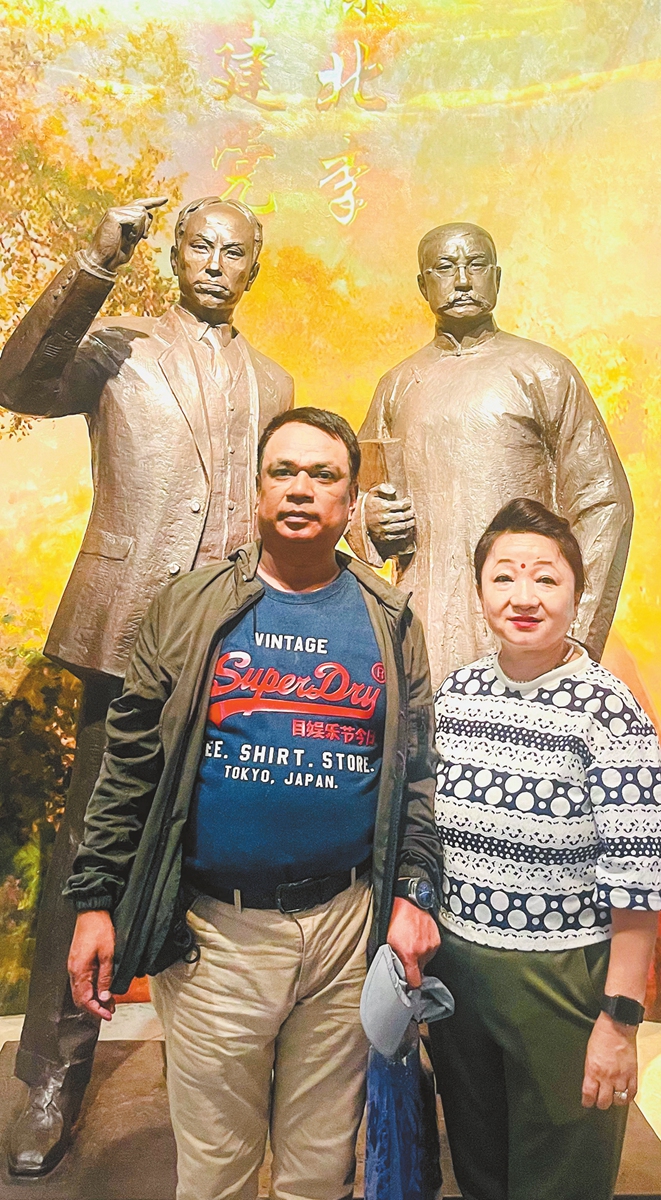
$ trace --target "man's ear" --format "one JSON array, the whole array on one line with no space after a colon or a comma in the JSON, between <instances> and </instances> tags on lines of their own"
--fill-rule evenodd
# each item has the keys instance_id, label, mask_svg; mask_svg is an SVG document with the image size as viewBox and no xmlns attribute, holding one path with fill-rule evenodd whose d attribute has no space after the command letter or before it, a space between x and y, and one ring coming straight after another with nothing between
<instances>
[{"instance_id":1,"label":"man's ear","mask_svg":"<svg viewBox=\"0 0 661 1200\"><path fill-rule=\"evenodd\" d=\"M170 262L173 273L175 277L178 277L178 264L177 266L178 254L177 247L173 245L170 252Z\"/></svg>"},{"instance_id":2,"label":"man's ear","mask_svg":"<svg viewBox=\"0 0 661 1200\"><path fill-rule=\"evenodd\" d=\"M260 269L260 264L257 260L253 265L251 269L247 284L246 283L245 292L249 291L256 279Z\"/></svg>"},{"instance_id":3,"label":"man's ear","mask_svg":"<svg viewBox=\"0 0 661 1200\"><path fill-rule=\"evenodd\" d=\"M418 274L417 279L418 285L421 293L425 300L429 302L426 283L426 280L423 274Z\"/></svg>"},{"instance_id":4,"label":"man's ear","mask_svg":"<svg viewBox=\"0 0 661 1200\"><path fill-rule=\"evenodd\" d=\"M496 265L496 288L498 294L500 288L502 271L500 265Z\"/></svg>"}]
</instances>

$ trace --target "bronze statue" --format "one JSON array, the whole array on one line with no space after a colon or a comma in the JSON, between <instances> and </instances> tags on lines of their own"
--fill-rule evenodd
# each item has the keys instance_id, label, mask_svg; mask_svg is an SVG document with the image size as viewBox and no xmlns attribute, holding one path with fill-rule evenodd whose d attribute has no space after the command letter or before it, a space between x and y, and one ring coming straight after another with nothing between
<instances>
[{"instance_id":1,"label":"bronze statue","mask_svg":"<svg viewBox=\"0 0 661 1200\"><path fill-rule=\"evenodd\" d=\"M370 479L352 523L348 539L358 555L375 564L399 553L406 583L413 591L413 605L425 625L434 687L452 669L475 660L493 647L478 606L472 575L472 551L482 531L505 502L521 496L537 499L569 519L583 552L588 583L575 625L575 635L598 661L613 618L626 563L633 514L630 490L619 458L590 393L574 365L552 348L499 330L493 318L501 276L492 237L478 226L456 222L430 230L420 241L418 284L436 319L435 339L388 372L380 381L359 435L361 442L377 440L401 455L410 496L391 496Z\"/></svg>"},{"instance_id":2,"label":"bronze statue","mask_svg":"<svg viewBox=\"0 0 661 1200\"><path fill-rule=\"evenodd\" d=\"M51 417L83 412L89 422L95 499L82 547L49 634L45 653L83 679L76 757L64 819L58 835L41 904L28 1006L15 1071L30 1087L27 1105L12 1134L8 1163L13 1174L34 1176L48 1173L64 1154L91 1070L99 1023L73 1006L65 967L76 914L60 895L82 835L85 807L101 766L107 705L122 690L123 674L139 623L157 589L174 576L225 556L252 536L258 435L274 416L293 405L293 380L280 366L253 349L232 324L235 307L257 278L262 225L245 205L211 196L192 202L178 216L171 258L181 297L162 317L94 319L115 282L117 268L128 261L164 199L141 200L106 213L89 246L68 262L21 322L0 356L0 403L18 413Z\"/></svg>"}]
</instances>

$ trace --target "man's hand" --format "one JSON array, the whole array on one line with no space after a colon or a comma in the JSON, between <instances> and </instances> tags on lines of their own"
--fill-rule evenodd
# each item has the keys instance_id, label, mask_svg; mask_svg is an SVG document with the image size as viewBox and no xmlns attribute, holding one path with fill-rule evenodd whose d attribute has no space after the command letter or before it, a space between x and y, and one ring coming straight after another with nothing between
<instances>
[{"instance_id":1,"label":"man's hand","mask_svg":"<svg viewBox=\"0 0 661 1200\"><path fill-rule=\"evenodd\" d=\"M387 939L388 943L397 955L405 969L407 983L413 988L420 987L422 979L422 968L434 956L440 945L440 934L436 923L431 915L405 899L396 896L394 901Z\"/></svg>"},{"instance_id":2,"label":"man's hand","mask_svg":"<svg viewBox=\"0 0 661 1200\"><path fill-rule=\"evenodd\" d=\"M113 208L106 212L95 232L90 246L86 253L91 264L112 272L129 261L139 241L147 236L153 220L152 209L157 208L167 203L167 196L148 199L139 199L126 206Z\"/></svg>"},{"instance_id":3,"label":"man's hand","mask_svg":"<svg viewBox=\"0 0 661 1200\"><path fill-rule=\"evenodd\" d=\"M366 495L364 501L364 516L367 529L370 537L383 560L396 554L410 553L414 548L416 518L410 498L398 499L393 488L387 484L381 484L371 489Z\"/></svg>"},{"instance_id":4,"label":"man's hand","mask_svg":"<svg viewBox=\"0 0 661 1200\"><path fill-rule=\"evenodd\" d=\"M602 1012L596 1021L588 1043L582 1092L582 1105L587 1108L595 1106L600 1109L608 1109L612 1104L622 1106L632 1102L637 1092L637 1072L636 1027L624 1026L613 1021L611 1017Z\"/></svg>"},{"instance_id":5,"label":"man's hand","mask_svg":"<svg viewBox=\"0 0 661 1200\"><path fill-rule=\"evenodd\" d=\"M115 1002L109 991L112 977L115 941L114 927L109 913L104 910L83 912L78 915L68 959L68 967L74 1004L95 1016L110 1022L115 1008Z\"/></svg>"}]
</instances>

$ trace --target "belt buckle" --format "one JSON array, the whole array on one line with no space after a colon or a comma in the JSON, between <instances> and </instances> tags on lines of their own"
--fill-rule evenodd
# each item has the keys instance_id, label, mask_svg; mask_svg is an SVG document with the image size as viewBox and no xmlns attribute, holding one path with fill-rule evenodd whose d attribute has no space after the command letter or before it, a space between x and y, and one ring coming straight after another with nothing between
<instances>
[{"instance_id":1,"label":"belt buckle","mask_svg":"<svg viewBox=\"0 0 661 1200\"><path fill-rule=\"evenodd\" d=\"M299 889L307 889L309 885L318 882L310 878L292 883L284 883L277 886L275 894L277 908L282 914L289 915L304 911L308 908L314 907L314 903L296 903L296 897ZM291 895L293 903L286 904L287 897ZM306 899L304 892L302 899Z\"/></svg>"}]
</instances>

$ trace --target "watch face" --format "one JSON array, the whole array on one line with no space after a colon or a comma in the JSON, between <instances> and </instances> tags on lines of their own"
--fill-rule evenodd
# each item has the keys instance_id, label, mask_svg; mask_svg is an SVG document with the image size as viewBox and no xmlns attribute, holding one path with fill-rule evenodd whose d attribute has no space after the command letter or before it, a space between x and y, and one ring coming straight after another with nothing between
<instances>
[{"instance_id":1,"label":"watch face","mask_svg":"<svg viewBox=\"0 0 661 1200\"><path fill-rule=\"evenodd\" d=\"M415 894L416 900L419 906L424 909L429 909L433 906L435 897L433 886L426 880L420 879L416 881L415 890Z\"/></svg>"},{"instance_id":2,"label":"watch face","mask_svg":"<svg viewBox=\"0 0 661 1200\"><path fill-rule=\"evenodd\" d=\"M645 1007L633 999L628 997L618 995L613 997L605 995L602 1007L615 1021L632 1026L638 1025L644 1019Z\"/></svg>"}]
</instances>

